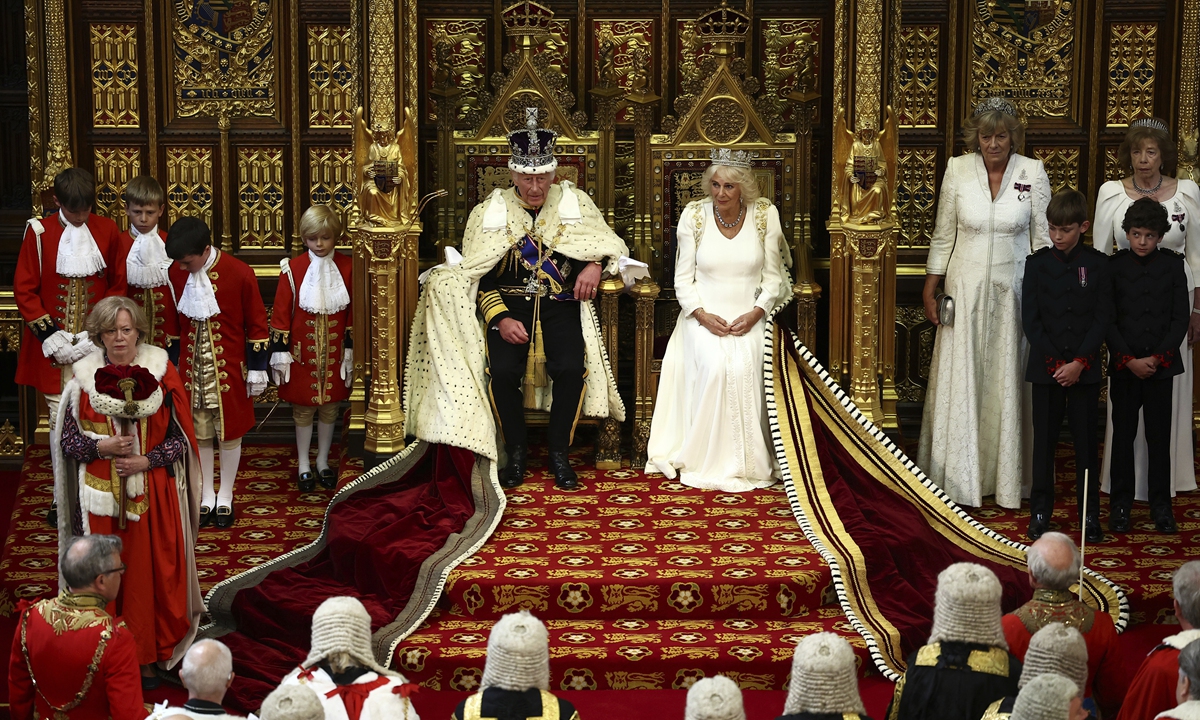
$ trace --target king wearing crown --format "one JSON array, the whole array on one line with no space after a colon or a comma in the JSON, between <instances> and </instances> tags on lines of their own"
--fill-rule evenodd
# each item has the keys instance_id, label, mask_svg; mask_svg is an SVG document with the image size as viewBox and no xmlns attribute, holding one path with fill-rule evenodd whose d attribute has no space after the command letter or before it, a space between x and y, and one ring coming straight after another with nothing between
<instances>
[{"instance_id":1,"label":"king wearing crown","mask_svg":"<svg viewBox=\"0 0 1200 720\"><path fill-rule=\"evenodd\" d=\"M592 305L603 270L616 274L619 258L627 253L626 245L609 227L590 197L566 180L556 182L555 131L538 127L536 108L526 110L526 127L509 133L511 188L495 191L472 210L464 233L461 260L449 261L430 272L416 310L405 374L406 433L427 441L463 447L495 460L502 441L509 461L500 475L500 484L508 489L523 483L527 454L526 409L549 409L547 436L549 466L560 489L574 489L578 480L568 461L568 451L579 416L624 420L624 409L602 346L600 331Z\"/></svg>"}]
</instances>

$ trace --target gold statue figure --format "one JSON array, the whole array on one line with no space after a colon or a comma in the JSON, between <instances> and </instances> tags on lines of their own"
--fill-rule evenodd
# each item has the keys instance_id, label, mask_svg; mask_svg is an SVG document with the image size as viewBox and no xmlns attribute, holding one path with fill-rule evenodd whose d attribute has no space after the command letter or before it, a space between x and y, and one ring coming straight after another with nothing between
<instances>
[{"instance_id":1,"label":"gold statue figure","mask_svg":"<svg viewBox=\"0 0 1200 720\"><path fill-rule=\"evenodd\" d=\"M392 226L408 223L415 205L415 186L409 179L415 176L416 151L415 144L415 128L407 111L400 129L393 138L384 126L377 121L369 131L361 107L355 113L355 161L361 175L357 199L363 223L375 226Z\"/></svg>"},{"instance_id":2,"label":"gold statue figure","mask_svg":"<svg viewBox=\"0 0 1200 720\"><path fill-rule=\"evenodd\" d=\"M876 224L892 218L892 193L895 187L897 164L894 156L897 137L896 122L892 108L887 106L883 133L878 133L871 123L864 124L855 134L846 129L844 118L838 117L835 124L836 153L843 168L843 176L840 185L840 216L843 224Z\"/></svg>"}]
</instances>

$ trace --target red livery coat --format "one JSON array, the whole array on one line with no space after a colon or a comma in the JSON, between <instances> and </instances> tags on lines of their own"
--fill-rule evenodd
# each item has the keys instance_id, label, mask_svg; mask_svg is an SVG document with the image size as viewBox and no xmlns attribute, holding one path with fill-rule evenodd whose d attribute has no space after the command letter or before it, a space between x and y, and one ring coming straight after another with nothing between
<instances>
[{"instance_id":1,"label":"red livery coat","mask_svg":"<svg viewBox=\"0 0 1200 720\"><path fill-rule=\"evenodd\" d=\"M1148 720L1154 718L1160 713L1176 707L1175 691L1177 686L1180 654L1183 647L1200 637L1200 630L1188 630L1164 639L1161 644L1154 648L1142 663L1132 681L1116 720Z\"/></svg>"},{"instance_id":2,"label":"red livery coat","mask_svg":"<svg viewBox=\"0 0 1200 720\"><path fill-rule=\"evenodd\" d=\"M110 219L94 214L89 215L87 225L107 266L101 273L84 278L87 300L81 316L67 319L67 278L60 277L55 270L59 243L64 227L56 213L41 221L45 229L39 240L32 227L27 227L17 261L13 282L15 302L25 324L15 379L17 383L34 387L45 394L59 394L63 385L61 369L42 354L42 341L59 329L78 332L83 330L82 322L95 303L107 296L126 294L125 254L116 224Z\"/></svg>"},{"instance_id":3,"label":"red livery coat","mask_svg":"<svg viewBox=\"0 0 1200 720\"><path fill-rule=\"evenodd\" d=\"M345 400L349 395L349 390L340 374L344 348L352 345L349 333L352 314L351 306L331 315L316 315L299 307L297 295L312 261L309 252L290 260L291 280L282 272L277 287L270 323L273 352L291 352L290 380L279 387L279 398L296 405L315 406ZM334 252L332 257L347 289L351 290L352 259ZM293 294L292 281L296 285Z\"/></svg>"},{"instance_id":4,"label":"red livery coat","mask_svg":"<svg viewBox=\"0 0 1200 720\"><path fill-rule=\"evenodd\" d=\"M70 720L141 720L145 717L140 675L133 636L123 623L105 613L103 597L91 594L74 594L67 592L57 597L40 601L23 611L14 638L9 668L9 690L10 712L13 720L31 720L55 717L55 709L70 705L89 678L88 669L101 643L105 645L87 692L78 704L64 713Z\"/></svg>"},{"instance_id":5,"label":"red livery coat","mask_svg":"<svg viewBox=\"0 0 1200 720\"><path fill-rule=\"evenodd\" d=\"M151 329L147 341L154 346L166 349L170 343L177 342L180 334L180 326L173 289L170 284L147 288L136 287L131 283L127 283L127 296L138 304L145 314ZM120 235L122 254L127 258L135 239L132 229ZM165 243L166 233L160 230L158 234Z\"/></svg>"},{"instance_id":6,"label":"red livery coat","mask_svg":"<svg viewBox=\"0 0 1200 720\"><path fill-rule=\"evenodd\" d=\"M219 254L207 273L221 311L206 321L216 356L210 359L217 367L220 390L218 438L229 441L243 437L255 424L253 399L247 397L246 378L250 370L267 370L268 342L267 315L254 272L246 263L213 247L211 251ZM179 366L186 390L192 395L200 390L193 387L193 381L197 333L206 323L195 321L180 312L179 319L181 328ZM178 301L181 297L189 274L173 263L170 272L170 279Z\"/></svg>"}]
</instances>

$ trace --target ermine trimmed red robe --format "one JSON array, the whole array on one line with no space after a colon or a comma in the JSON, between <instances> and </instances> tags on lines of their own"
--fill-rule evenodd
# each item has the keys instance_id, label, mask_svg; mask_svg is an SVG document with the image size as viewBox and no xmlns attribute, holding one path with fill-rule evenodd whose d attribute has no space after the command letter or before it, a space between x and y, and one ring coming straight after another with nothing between
<instances>
[{"instance_id":1,"label":"ermine trimmed red robe","mask_svg":"<svg viewBox=\"0 0 1200 720\"><path fill-rule=\"evenodd\" d=\"M107 267L97 274L82 278L69 278L58 275L56 268L59 243L64 227L59 215L55 214L39 220L45 231L39 237L32 227L27 227L18 256L13 281L14 298L25 325L15 379L18 384L33 386L45 394L55 395L61 393L63 384L62 369L42 353L42 342L60 329L74 334L83 331L83 322L97 301L109 295L126 295L125 255L118 228L112 220L95 214L89 216L87 226Z\"/></svg>"}]
</instances>

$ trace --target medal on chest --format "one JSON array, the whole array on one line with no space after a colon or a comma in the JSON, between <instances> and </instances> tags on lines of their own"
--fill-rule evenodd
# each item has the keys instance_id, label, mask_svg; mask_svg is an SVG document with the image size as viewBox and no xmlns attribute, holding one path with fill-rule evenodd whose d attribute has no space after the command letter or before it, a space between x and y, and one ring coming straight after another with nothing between
<instances>
[{"instance_id":1,"label":"medal on chest","mask_svg":"<svg viewBox=\"0 0 1200 720\"><path fill-rule=\"evenodd\" d=\"M1018 181L1014 183L1014 188L1018 193L1018 201L1023 202L1030 197L1031 184L1022 181L1027 180L1027 175L1025 170L1022 170Z\"/></svg>"},{"instance_id":2,"label":"medal on chest","mask_svg":"<svg viewBox=\"0 0 1200 720\"><path fill-rule=\"evenodd\" d=\"M1087 279L1087 268L1083 266L1078 267L1078 277L1079 287L1086 288L1088 284Z\"/></svg>"},{"instance_id":3,"label":"medal on chest","mask_svg":"<svg viewBox=\"0 0 1200 720\"><path fill-rule=\"evenodd\" d=\"M1175 201L1173 208L1174 212L1171 216L1171 221L1178 224L1180 232L1182 233L1186 232L1185 223L1186 214L1178 201Z\"/></svg>"}]
</instances>

